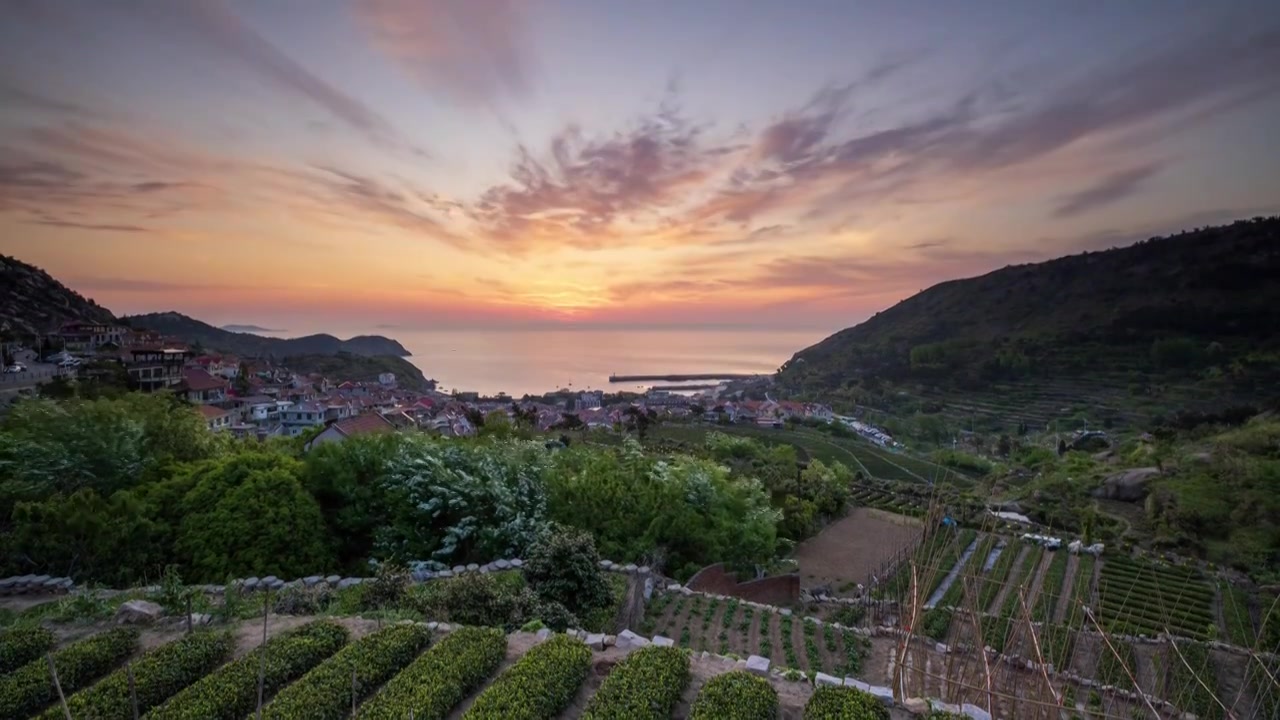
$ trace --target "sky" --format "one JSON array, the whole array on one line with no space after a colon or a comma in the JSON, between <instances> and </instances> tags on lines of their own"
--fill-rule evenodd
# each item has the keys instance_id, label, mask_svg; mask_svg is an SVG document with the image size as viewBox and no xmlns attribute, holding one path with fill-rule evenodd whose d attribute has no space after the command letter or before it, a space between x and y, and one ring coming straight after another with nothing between
<instances>
[{"instance_id":1,"label":"sky","mask_svg":"<svg viewBox=\"0 0 1280 720\"><path fill-rule=\"evenodd\" d=\"M437 328L572 327L846 327L940 281L1280 210L1280 2L1162 0L944 3L903 0L243 0L10 0L0 7L0 251L36 265L119 314L174 309L214 323Z\"/></svg>"}]
</instances>

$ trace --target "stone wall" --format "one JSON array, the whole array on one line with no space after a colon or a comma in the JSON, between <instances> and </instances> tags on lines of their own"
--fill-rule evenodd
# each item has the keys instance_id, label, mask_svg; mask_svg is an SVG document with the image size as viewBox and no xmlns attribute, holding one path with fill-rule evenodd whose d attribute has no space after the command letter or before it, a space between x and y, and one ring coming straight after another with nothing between
<instances>
[{"instance_id":1,"label":"stone wall","mask_svg":"<svg viewBox=\"0 0 1280 720\"><path fill-rule=\"evenodd\" d=\"M780 606L788 606L800 601L800 581L798 573L769 577L743 582L738 582L736 574L726 571L722 563L717 563L703 568L690 579L687 585L692 591L731 596L750 601Z\"/></svg>"}]
</instances>

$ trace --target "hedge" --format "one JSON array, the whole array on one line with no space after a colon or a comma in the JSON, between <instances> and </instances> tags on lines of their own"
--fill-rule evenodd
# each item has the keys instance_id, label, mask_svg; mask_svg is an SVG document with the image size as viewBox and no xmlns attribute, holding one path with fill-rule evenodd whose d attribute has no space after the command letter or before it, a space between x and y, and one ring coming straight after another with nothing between
<instances>
[{"instance_id":1,"label":"hedge","mask_svg":"<svg viewBox=\"0 0 1280 720\"><path fill-rule=\"evenodd\" d=\"M569 705L588 672L592 655L590 648L577 638L561 634L535 646L485 690L463 716L464 720L550 720Z\"/></svg>"},{"instance_id":2,"label":"hedge","mask_svg":"<svg viewBox=\"0 0 1280 720\"><path fill-rule=\"evenodd\" d=\"M322 720L349 717L354 702L359 702L373 693L384 683L414 660L430 640L430 633L425 626L407 623L386 627L342 648L337 653L308 672L299 680L280 691L264 709L263 718Z\"/></svg>"},{"instance_id":3,"label":"hedge","mask_svg":"<svg viewBox=\"0 0 1280 720\"><path fill-rule=\"evenodd\" d=\"M778 712L778 699L776 690L766 680L743 671L732 671L713 678L704 685L694 703L688 720L775 720Z\"/></svg>"},{"instance_id":4,"label":"hedge","mask_svg":"<svg viewBox=\"0 0 1280 720\"><path fill-rule=\"evenodd\" d=\"M64 694L69 694L87 686L122 663L138 648L138 631L131 628L117 628L80 641L53 653L53 659ZM0 718L27 718L57 700L58 696L46 660L42 658L32 661L0 679Z\"/></svg>"},{"instance_id":5,"label":"hedge","mask_svg":"<svg viewBox=\"0 0 1280 720\"><path fill-rule=\"evenodd\" d=\"M665 720L670 717L690 679L690 661L686 652L670 647L650 646L634 651L610 673L589 703L582 720L624 720L650 718L654 720Z\"/></svg>"},{"instance_id":6,"label":"hedge","mask_svg":"<svg viewBox=\"0 0 1280 720\"><path fill-rule=\"evenodd\" d=\"M803 720L889 720L890 714L883 704L876 698L852 687L818 686L806 705L803 714Z\"/></svg>"},{"instance_id":7,"label":"hedge","mask_svg":"<svg viewBox=\"0 0 1280 720\"><path fill-rule=\"evenodd\" d=\"M365 720L403 720L411 711L417 720L441 720L466 697L477 689L495 672L505 656L507 640L501 629L465 627L450 633L391 680L359 710L359 717Z\"/></svg>"},{"instance_id":8,"label":"hedge","mask_svg":"<svg viewBox=\"0 0 1280 720\"><path fill-rule=\"evenodd\" d=\"M41 626L16 628L0 631L0 674L6 674L42 656L54 646L55 638L52 632Z\"/></svg>"},{"instance_id":9,"label":"hedge","mask_svg":"<svg viewBox=\"0 0 1280 720\"><path fill-rule=\"evenodd\" d=\"M146 712L215 669L230 657L236 643L229 632L199 632L161 646L146 653L131 666L139 712ZM132 704L127 670L122 668L90 687L68 698L68 706L73 718L130 718ZM54 705L41 716L41 720L60 720L65 716L60 706Z\"/></svg>"},{"instance_id":10,"label":"hedge","mask_svg":"<svg viewBox=\"0 0 1280 720\"><path fill-rule=\"evenodd\" d=\"M262 667L264 698L270 698L283 687L292 682L338 651L348 640L346 628L329 621L316 621L277 636L247 655L222 667L180 692L146 715L148 720L235 720L255 711L257 706L259 668Z\"/></svg>"}]
</instances>

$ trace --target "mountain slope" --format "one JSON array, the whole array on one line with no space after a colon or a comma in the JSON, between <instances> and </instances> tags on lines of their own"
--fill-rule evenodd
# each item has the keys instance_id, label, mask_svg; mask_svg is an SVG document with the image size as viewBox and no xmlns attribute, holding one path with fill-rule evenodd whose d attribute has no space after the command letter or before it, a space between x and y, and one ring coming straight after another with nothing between
<instances>
[{"instance_id":1,"label":"mountain slope","mask_svg":"<svg viewBox=\"0 0 1280 720\"><path fill-rule=\"evenodd\" d=\"M308 355L333 355L340 353L369 356L387 355L401 357L410 356L409 351L396 341L382 336L357 336L345 341L326 333L287 339L275 338L224 330L175 312L166 312L132 316L126 318L133 327L144 328L180 338L191 343L198 343L209 349L249 356L271 356L278 357Z\"/></svg>"},{"instance_id":2,"label":"mountain slope","mask_svg":"<svg viewBox=\"0 0 1280 720\"><path fill-rule=\"evenodd\" d=\"M0 255L0 327L7 325L12 335L37 335L56 330L62 323L70 321L103 322L115 322L111 312L68 288L41 269L4 255Z\"/></svg>"},{"instance_id":3,"label":"mountain slope","mask_svg":"<svg viewBox=\"0 0 1280 720\"><path fill-rule=\"evenodd\" d=\"M1065 257L1042 263L1007 267L976 278L940 283L795 355L779 372L779 383L794 392L874 405L912 405L946 404L956 392L1008 394L1010 389L1056 385L1054 400L1081 405L1104 395L1117 411L1144 405L1146 414L1180 406L1199 406L1274 395L1280 360L1280 232L1280 218L1265 218L1156 238L1129 247ZM1143 402L1153 387L1187 391L1159 402Z\"/></svg>"}]
</instances>

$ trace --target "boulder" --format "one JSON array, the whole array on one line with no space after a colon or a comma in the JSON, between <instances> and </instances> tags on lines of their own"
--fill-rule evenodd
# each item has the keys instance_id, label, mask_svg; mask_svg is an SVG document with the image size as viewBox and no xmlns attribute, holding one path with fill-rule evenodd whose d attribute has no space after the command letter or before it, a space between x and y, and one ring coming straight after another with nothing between
<instances>
[{"instance_id":1,"label":"boulder","mask_svg":"<svg viewBox=\"0 0 1280 720\"><path fill-rule=\"evenodd\" d=\"M338 582L342 579L340 575L331 575L324 578L324 581L331 586L336 586Z\"/></svg>"},{"instance_id":2,"label":"boulder","mask_svg":"<svg viewBox=\"0 0 1280 720\"><path fill-rule=\"evenodd\" d=\"M511 564L509 560L504 559L500 559L494 562L494 566L499 570L505 570L510 568Z\"/></svg>"},{"instance_id":3,"label":"boulder","mask_svg":"<svg viewBox=\"0 0 1280 720\"><path fill-rule=\"evenodd\" d=\"M605 635L601 633L588 633L584 639L584 643L594 650L603 650L605 645Z\"/></svg>"},{"instance_id":4,"label":"boulder","mask_svg":"<svg viewBox=\"0 0 1280 720\"><path fill-rule=\"evenodd\" d=\"M319 576L313 576L304 577L302 581L305 586L309 588L319 584L323 579Z\"/></svg>"},{"instance_id":5,"label":"boulder","mask_svg":"<svg viewBox=\"0 0 1280 720\"><path fill-rule=\"evenodd\" d=\"M625 629L617 635L616 646L620 649L638 648L646 646L650 644L649 640L639 635L628 629Z\"/></svg>"},{"instance_id":6,"label":"boulder","mask_svg":"<svg viewBox=\"0 0 1280 720\"><path fill-rule=\"evenodd\" d=\"M770 659L755 655L750 655L747 659L745 667L747 671L760 676L767 676L770 668Z\"/></svg>"},{"instance_id":7,"label":"boulder","mask_svg":"<svg viewBox=\"0 0 1280 720\"><path fill-rule=\"evenodd\" d=\"M515 568L520 568L523 566L523 562L520 558L510 559L511 566Z\"/></svg>"},{"instance_id":8,"label":"boulder","mask_svg":"<svg viewBox=\"0 0 1280 720\"><path fill-rule=\"evenodd\" d=\"M971 703L966 703L961 704L961 713L975 720L992 720L992 715L984 709Z\"/></svg>"},{"instance_id":9,"label":"boulder","mask_svg":"<svg viewBox=\"0 0 1280 720\"><path fill-rule=\"evenodd\" d=\"M1144 499L1148 492L1148 486L1152 479L1160 475L1160 469L1153 467L1128 469L1111 475L1104 480L1102 485L1094 490L1092 494L1096 497L1129 502L1136 502Z\"/></svg>"},{"instance_id":10,"label":"boulder","mask_svg":"<svg viewBox=\"0 0 1280 720\"><path fill-rule=\"evenodd\" d=\"M674 647L675 643L673 639L662 636L654 636L652 640L652 645L660 647Z\"/></svg>"},{"instance_id":11,"label":"boulder","mask_svg":"<svg viewBox=\"0 0 1280 720\"><path fill-rule=\"evenodd\" d=\"M115 621L119 624L131 624L146 625L153 624L163 616L164 610L159 604L145 600L130 600L120 605L115 614Z\"/></svg>"}]
</instances>

